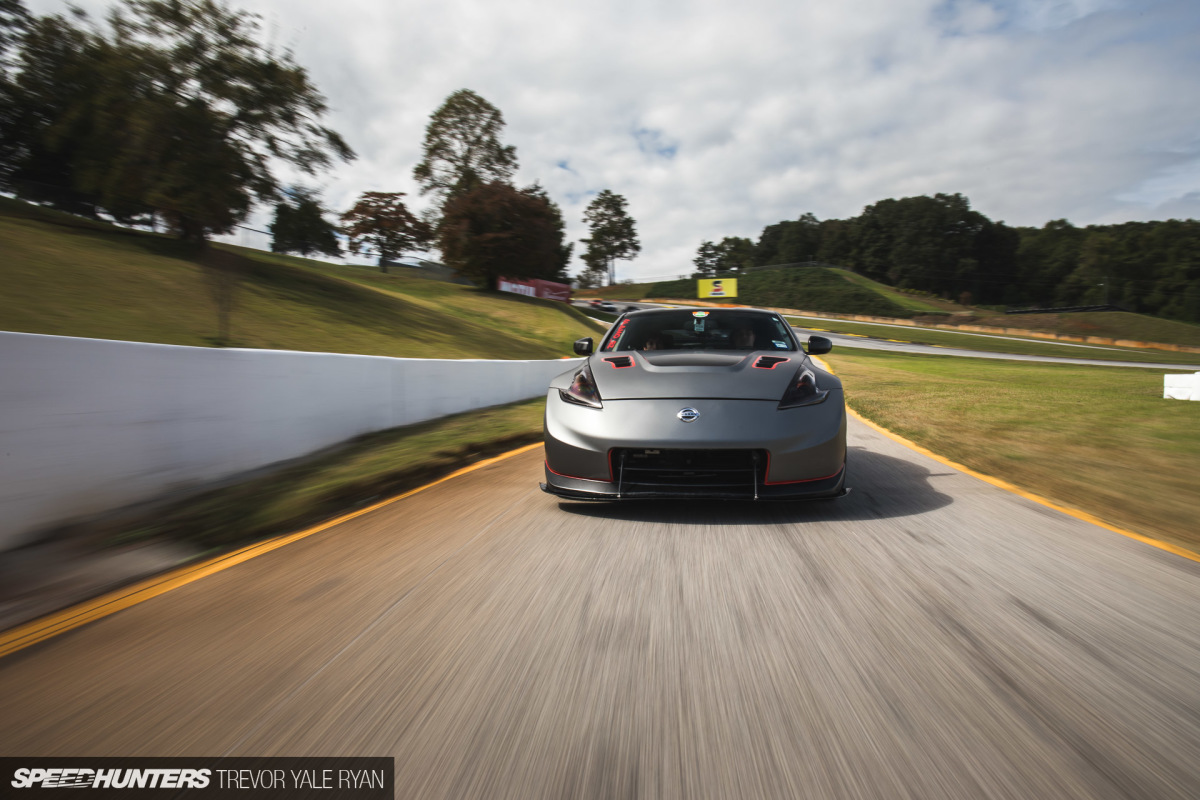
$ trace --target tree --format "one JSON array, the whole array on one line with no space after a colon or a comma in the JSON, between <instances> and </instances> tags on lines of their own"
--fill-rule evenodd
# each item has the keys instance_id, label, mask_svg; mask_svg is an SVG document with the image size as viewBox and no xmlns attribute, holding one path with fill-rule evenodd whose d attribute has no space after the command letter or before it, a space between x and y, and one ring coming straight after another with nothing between
<instances>
[{"instance_id":1,"label":"tree","mask_svg":"<svg viewBox=\"0 0 1200 800\"><path fill-rule=\"evenodd\" d=\"M585 246L584 261L588 264L602 262L607 265L610 285L615 283L615 261L632 259L641 249L636 233L634 220L626 213L627 202L624 197L605 189L594 198L585 211L583 220L588 224L591 236L582 240Z\"/></svg>"},{"instance_id":2,"label":"tree","mask_svg":"<svg viewBox=\"0 0 1200 800\"><path fill-rule=\"evenodd\" d=\"M565 228L565 222L560 207L553 202L540 184L536 183L524 190L528 196L541 199L547 204L554 230L553 236L558 240L558 254L556 260L556 269L553 275L544 276L544 279L553 280L564 283L570 283L571 278L568 272L575 243L566 241Z\"/></svg>"},{"instance_id":3,"label":"tree","mask_svg":"<svg viewBox=\"0 0 1200 800\"><path fill-rule=\"evenodd\" d=\"M721 253L718 247L712 242L707 240L702 242L693 261L698 270L692 277L704 278L714 276L718 270Z\"/></svg>"},{"instance_id":4,"label":"tree","mask_svg":"<svg viewBox=\"0 0 1200 800\"><path fill-rule=\"evenodd\" d=\"M20 142L15 138L17 114L16 97L10 74L14 65L9 53L20 40L28 22L28 14L19 0L0 0L0 180L11 170L11 165L20 149Z\"/></svg>"},{"instance_id":5,"label":"tree","mask_svg":"<svg viewBox=\"0 0 1200 800\"><path fill-rule=\"evenodd\" d=\"M592 288L604 286L608 282L609 274L607 261L598 258L593 254L585 252L581 256L586 268L578 277L578 281L581 288Z\"/></svg>"},{"instance_id":6,"label":"tree","mask_svg":"<svg viewBox=\"0 0 1200 800\"><path fill-rule=\"evenodd\" d=\"M287 162L310 174L354 155L338 134L316 122L326 110L324 99L288 53L274 53L260 44L258 17L210 0L124 0L107 18L107 28L76 29L60 17L43 31L59 63L49 62L26 43L22 57L41 60L50 77L63 72L75 79L66 89L31 99L53 117L43 129L44 141L67 164L71 188L91 195L107 210L117 214L144 207L155 208L182 237L202 244L210 234L228 231L245 217L254 201L275 199L278 185L271 168L274 162Z\"/></svg>"},{"instance_id":7,"label":"tree","mask_svg":"<svg viewBox=\"0 0 1200 800\"><path fill-rule=\"evenodd\" d=\"M0 0L0 68L8 68L8 52L19 42L22 31L29 22L29 15L20 0Z\"/></svg>"},{"instance_id":8,"label":"tree","mask_svg":"<svg viewBox=\"0 0 1200 800\"><path fill-rule=\"evenodd\" d=\"M723 272L739 272L754 266L757 249L749 239L738 237L725 237L718 245L708 240L701 244L692 262L698 267L694 277L712 277Z\"/></svg>"},{"instance_id":9,"label":"tree","mask_svg":"<svg viewBox=\"0 0 1200 800\"><path fill-rule=\"evenodd\" d=\"M795 221L788 224L781 237L775 263L795 263L812 261L820 247L821 234L819 220L811 213L805 213Z\"/></svg>"},{"instance_id":10,"label":"tree","mask_svg":"<svg viewBox=\"0 0 1200 800\"><path fill-rule=\"evenodd\" d=\"M718 253L717 270L723 272L740 272L754 266L755 247L753 242L743 237L724 237L716 247Z\"/></svg>"},{"instance_id":11,"label":"tree","mask_svg":"<svg viewBox=\"0 0 1200 800\"><path fill-rule=\"evenodd\" d=\"M991 303L1005 297L1004 285L1012 281L1018 241L1010 229L971 209L968 199L960 194L939 194L927 196L883 200L867 207L854 223L853 266L869 277L900 287L939 293L947 297L954 297L969 290L977 303Z\"/></svg>"},{"instance_id":12,"label":"tree","mask_svg":"<svg viewBox=\"0 0 1200 800\"><path fill-rule=\"evenodd\" d=\"M402 201L405 193L364 192L360 197L355 206L342 215L343 232L348 236L351 253L372 252L378 255L380 269L386 273L388 263L409 251L427 247L433 239L433 234L428 224L413 215Z\"/></svg>"},{"instance_id":13,"label":"tree","mask_svg":"<svg viewBox=\"0 0 1200 800\"><path fill-rule=\"evenodd\" d=\"M499 136L505 124L500 110L471 90L463 89L452 93L433 114L427 126L423 147L423 158L414 169L414 176L420 185L422 194L433 193L443 208L453 198L486 183L494 182L509 183L517 167L515 147L500 144Z\"/></svg>"},{"instance_id":14,"label":"tree","mask_svg":"<svg viewBox=\"0 0 1200 800\"><path fill-rule=\"evenodd\" d=\"M0 185L25 199L50 204L64 211L95 217L96 204L78 190L75 169L76 153L87 145L85 126L70 117L66 110L85 107L90 96L101 90L94 39L59 16L36 17L18 26L15 15L10 23L10 40L20 45L8 71L12 73L0 85Z\"/></svg>"},{"instance_id":15,"label":"tree","mask_svg":"<svg viewBox=\"0 0 1200 800\"><path fill-rule=\"evenodd\" d=\"M561 214L537 186L521 191L506 183L490 182L452 197L446 207L438 235L439 245L447 264L485 288L495 289L498 277L561 279L563 252Z\"/></svg>"},{"instance_id":16,"label":"tree","mask_svg":"<svg viewBox=\"0 0 1200 800\"><path fill-rule=\"evenodd\" d=\"M269 229L272 235L271 251L283 253L298 253L305 257L315 253L336 257L341 255L341 250L337 237L337 228L323 217L326 211L320 203L314 191L300 187L292 187L284 192L286 200L276 205L274 220Z\"/></svg>"}]
</instances>

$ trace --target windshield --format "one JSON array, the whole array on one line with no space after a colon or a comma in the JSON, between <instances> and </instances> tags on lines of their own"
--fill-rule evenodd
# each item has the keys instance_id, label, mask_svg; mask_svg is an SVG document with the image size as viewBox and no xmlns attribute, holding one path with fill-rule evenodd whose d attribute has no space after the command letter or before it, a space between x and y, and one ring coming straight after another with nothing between
<instances>
[{"instance_id":1,"label":"windshield","mask_svg":"<svg viewBox=\"0 0 1200 800\"><path fill-rule=\"evenodd\" d=\"M702 350L747 351L755 350L796 351L796 345L788 327L777 316L728 310L710 311L673 310L624 317L609 334L601 348L604 352L638 350Z\"/></svg>"}]
</instances>

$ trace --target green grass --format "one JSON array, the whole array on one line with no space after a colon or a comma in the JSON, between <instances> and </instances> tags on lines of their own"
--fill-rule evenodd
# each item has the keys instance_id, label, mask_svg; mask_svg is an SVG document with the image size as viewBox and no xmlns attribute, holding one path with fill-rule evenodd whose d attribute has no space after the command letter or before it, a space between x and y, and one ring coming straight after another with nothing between
<instances>
[{"instance_id":1,"label":"green grass","mask_svg":"<svg viewBox=\"0 0 1200 800\"><path fill-rule=\"evenodd\" d=\"M1073 336L1091 336L1147 342L1200 346L1200 325L1181 322L1127 312L1111 311L1056 314L1001 314L978 316L965 321L970 324L1035 330Z\"/></svg>"},{"instance_id":2,"label":"green grass","mask_svg":"<svg viewBox=\"0 0 1200 800\"><path fill-rule=\"evenodd\" d=\"M851 281L837 271L816 267L812 268L788 268L753 271L738 277L738 297L729 299L729 303L834 313L897 317L911 317L914 313L873 289ZM696 281L689 279L655 283L647 293L650 297L688 299L696 296Z\"/></svg>"},{"instance_id":3,"label":"green grass","mask_svg":"<svg viewBox=\"0 0 1200 800\"><path fill-rule=\"evenodd\" d=\"M843 379L849 405L871 420L947 458L1067 506L1086 511L1113 524L1200 552L1200 530L1195 519L1200 499L1200 403L1162 400L1163 374L1137 369L1011 363L937 356L918 356L842 350L825 357Z\"/></svg>"},{"instance_id":4,"label":"green grass","mask_svg":"<svg viewBox=\"0 0 1200 800\"><path fill-rule=\"evenodd\" d=\"M791 324L808 329L859 335L874 338L979 351L1027 355L1119 361L1135 361L1168 365L1200 365L1200 353L1177 353L1153 349L1082 347L1060 344L1034 339L1017 339L1006 336L973 334L904 326L892 326L836 320L795 317L786 317Z\"/></svg>"},{"instance_id":5,"label":"green grass","mask_svg":"<svg viewBox=\"0 0 1200 800\"><path fill-rule=\"evenodd\" d=\"M962 312L969 309L956 303L935 298L903 292L847 270L839 269L829 270L851 282L868 289L884 297L901 308L920 314L940 314Z\"/></svg>"},{"instance_id":6,"label":"green grass","mask_svg":"<svg viewBox=\"0 0 1200 800\"><path fill-rule=\"evenodd\" d=\"M578 298L589 299L595 297L617 300L615 299L634 301L650 297L650 291L659 283L634 283L630 284L620 284L604 287L577 290L574 295ZM695 295L695 285L693 281L691 294Z\"/></svg>"},{"instance_id":7,"label":"green grass","mask_svg":"<svg viewBox=\"0 0 1200 800\"><path fill-rule=\"evenodd\" d=\"M471 462L541 439L544 401L540 398L368 434L238 484L212 490L154 510L137 519L85 533L113 545L157 539L183 542L202 554L301 528L437 479Z\"/></svg>"},{"instance_id":8,"label":"green grass","mask_svg":"<svg viewBox=\"0 0 1200 800\"><path fill-rule=\"evenodd\" d=\"M484 292L472 287L434 279L415 268L390 268L386 274L373 267L340 265L296 256L267 253L228 245L227 249L270 262L306 270L341 281L349 282L438 312L468 323L482 322L516 336L537 342L547 339L557 341L579 329L570 323L577 323L591 332L597 328L577 308L565 303L513 294Z\"/></svg>"},{"instance_id":9,"label":"green grass","mask_svg":"<svg viewBox=\"0 0 1200 800\"><path fill-rule=\"evenodd\" d=\"M232 255L241 275L233 312L230 345L247 347L411 357L541 359L570 355L573 340L596 332L596 326L564 304L479 291L474 288L403 275L378 277L365 270L217 245ZM191 247L168 237L127 231L32 207L14 209L12 201L0 205L0 282L0 330L210 347L218 340L217 313L207 274Z\"/></svg>"}]
</instances>

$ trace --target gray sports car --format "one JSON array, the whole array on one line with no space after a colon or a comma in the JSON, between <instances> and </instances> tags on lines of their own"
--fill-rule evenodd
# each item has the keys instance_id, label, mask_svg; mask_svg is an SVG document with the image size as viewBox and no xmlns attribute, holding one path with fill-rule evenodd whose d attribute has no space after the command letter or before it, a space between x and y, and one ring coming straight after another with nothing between
<instances>
[{"instance_id":1,"label":"gray sports car","mask_svg":"<svg viewBox=\"0 0 1200 800\"><path fill-rule=\"evenodd\" d=\"M588 357L583 364L554 378L547 394L544 428L546 491L564 498L599 500L688 497L788 500L836 498L846 492L846 414L841 382L807 356L829 352L830 340L811 336L806 353L789 326L777 313L750 309L675 309L638 310L620 315L595 352L590 337L575 342L575 353Z\"/></svg>"}]
</instances>

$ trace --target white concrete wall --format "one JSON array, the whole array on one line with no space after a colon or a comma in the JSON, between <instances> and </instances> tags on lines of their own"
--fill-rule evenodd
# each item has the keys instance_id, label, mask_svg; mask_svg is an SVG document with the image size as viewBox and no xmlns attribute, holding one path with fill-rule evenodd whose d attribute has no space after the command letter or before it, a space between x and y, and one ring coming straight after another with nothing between
<instances>
[{"instance_id":1,"label":"white concrete wall","mask_svg":"<svg viewBox=\"0 0 1200 800\"><path fill-rule=\"evenodd\" d=\"M1200 401L1200 372L1190 374L1165 374L1164 379L1164 399L1178 399Z\"/></svg>"},{"instance_id":2,"label":"white concrete wall","mask_svg":"<svg viewBox=\"0 0 1200 800\"><path fill-rule=\"evenodd\" d=\"M106 511L158 495L165 490L219 478L302 455L364 433L541 395L552 377L577 362L407 359L285 351L201 348L0 332L0 551L19 543L31 531L84 515Z\"/></svg>"}]
</instances>

